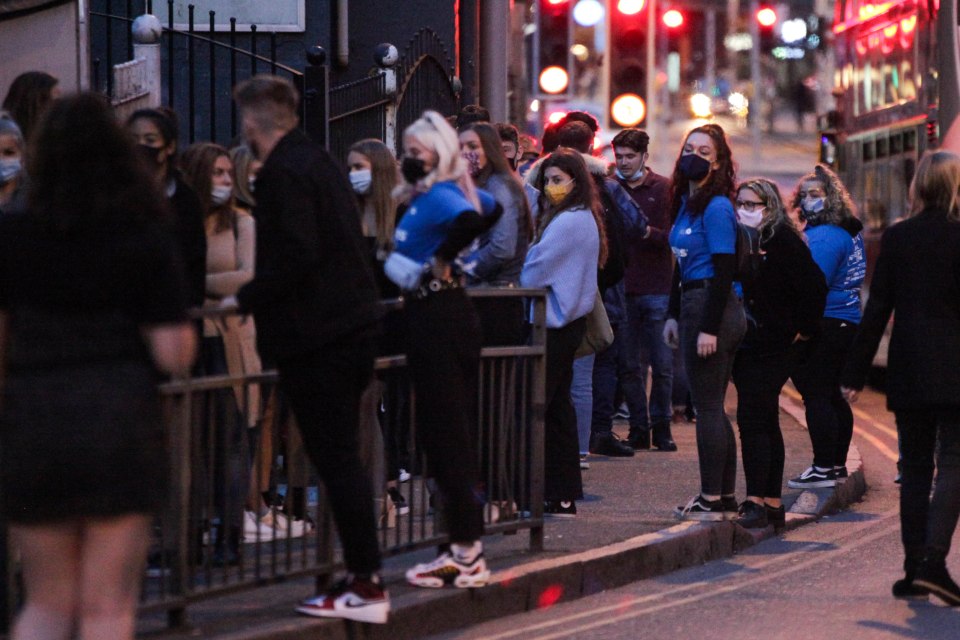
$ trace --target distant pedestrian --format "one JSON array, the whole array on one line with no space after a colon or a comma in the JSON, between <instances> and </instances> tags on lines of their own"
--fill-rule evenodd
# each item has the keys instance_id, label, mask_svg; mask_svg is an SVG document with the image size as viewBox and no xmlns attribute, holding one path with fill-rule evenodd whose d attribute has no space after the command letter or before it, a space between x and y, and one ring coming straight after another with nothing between
<instances>
[{"instance_id":1,"label":"distant pedestrian","mask_svg":"<svg viewBox=\"0 0 960 640\"><path fill-rule=\"evenodd\" d=\"M489 110L482 106L475 104L471 104L463 107L456 116L455 121L454 128L458 130L461 128L473 123L491 123L491 116Z\"/></svg>"},{"instance_id":2,"label":"distant pedestrian","mask_svg":"<svg viewBox=\"0 0 960 640\"><path fill-rule=\"evenodd\" d=\"M206 239L203 223L203 210L197 193L184 182L177 166L177 150L179 130L175 113L165 109L143 109L135 112L128 118L126 125L159 183L161 192L168 200L174 214L172 223L184 263L188 289L188 304L193 307L201 307L205 298L206 256Z\"/></svg>"},{"instance_id":3,"label":"distant pedestrian","mask_svg":"<svg viewBox=\"0 0 960 640\"><path fill-rule=\"evenodd\" d=\"M241 288L236 298L241 313L252 312L257 324L257 342L263 361L277 365L280 386L291 406L308 453L325 485L344 554L348 576L322 595L305 600L296 610L307 615L386 623L390 600L379 579L380 559L370 477L359 462L357 433L360 397L373 375L374 339L379 313L376 289L361 237L360 220L348 180L329 154L297 128L299 96L291 82L274 76L259 74L234 88L245 140L262 164L255 183L257 248L254 279Z\"/></svg>"},{"instance_id":4,"label":"distant pedestrian","mask_svg":"<svg viewBox=\"0 0 960 640\"><path fill-rule=\"evenodd\" d=\"M864 385L871 362L892 315L896 314L889 346L886 393L888 408L895 413L903 460L903 472L900 496L900 515L905 577L893 583L894 598L924 598L929 591L951 606L960 606L960 589L950 576L945 564L960 512L960 302L960 156L940 150L923 156L911 187L911 216L885 230L870 286L868 302L841 379L845 396L853 403ZM931 495L935 466L937 479Z\"/></svg>"},{"instance_id":5,"label":"distant pedestrian","mask_svg":"<svg viewBox=\"0 0 960 640\"><path fill-rule=\"evenodd\" d=\"M162 222L166 212L157 186L102 95L79 94L54 102L37 127L30 167L34 184L26 215L0 218L0 362L4 363L0 450L4 516L21 559L26 600L11 633L13 639L134 638L135 618L152 519L161 508L168 479L161 409L156 389L157 373L186 375L192 363L196 347L193 325L187 320L182 270L175 242Z\"/></svg>"},{"instance_id":6,"label":"distant pedestrian","mask_svg":"<svg viewBox=\"0 0 960 640\"><path fill-rule=\"evenodd\" d=\"M669 241L678 260L669 317L664 326L664 338L670 346L681 348L697 418L696 432L701 481L700 493L675 511L678 518L694 520L721 520L735 517L737 506L735 495L737 457L734 431L724 412L724 400L736 351L746 329L743 307L732 286L735 271L736 217L732 201L735 188L735 165L724 131L719 125L709 124L694 129L687 135L674 169L671 203L674 219Z\"/></svg>"},{"instance_id":7,"label":"distant pedestrian","mask_svg":"<svg viewBox=\"0 0 960 640\"><path fill-rule=\"evenodd\" d=\"M479 491L478 457L473 432L482 331L476 311L464 290L454 262L459 253L496 222L500 209L489 194L478 194L461 153L457 134L437 111L427 111L403 132L402 174L406 183L397 194L410 203L396 228L394 250L386 262L387 274L404 291L406 326L406 355L416 400L417 433L432 474L439 488L451 546L430 562L417 564L406 572L407 582L419 587L438 588L449 585L461 588L483 587L491 576L483 555L483 499Z\"/></svg>"},{"instance_id":8,"label":"distant pedestrian","mask_svg":"<svg viewBox=\"0 0 960 640\"><path fill-rule=\"evenodd\" d=\"M623 333L624 341L625 370L634 370L640 392L625 395L630 409L630 429L627 443L635 449L650 449L651 445L662 451L673 451L677 449L671 433L673 368L673 352L662 339L663 327L667 317L673 274L673 258L669 242L671 222L669 179L656 173L647 164L649 157L649 135L640 129L624 129L613 138L612 145L616 162L616 177L623 188L644 212L648 219L647 234L643 237L630 237L626 243L625 287L628 325ZM649 403L647 399L646 384L648 368L651 376Z\"/></svg>"},{"instance_id":9,"label":"distant pedestrian","mask_svg":"<svg viewBox=\"0 0 960 640\"><path fill-rule=\"evenodd\" d=\"M499 135L501 142L501 149L511 169L516 173L520 164L521 154L519 133L517 128L511 124L507 123L495 123L495 127Z\"/></svg>"},{"instance_id":10,"label":"distant pedestrian","mask_svg":"<svg viewBox=\"0 0 960 640\"><path fill-rule=\"evenodd\" d=\"M549 156L540 164L538 177L534 185L539 193L536 231L521 274L521 286L547 289L547 367L545 394L544 515L558 517L573 517L577 515L576 501L583 498L576 416L571 398L575 354L585 335L586 317L597 300L597 269L608 260L603 214L595 184L580 153L569 149L560 149Z\"/></svg>"},{"instance_id":11,"label":"distant pedestrian","mask_svg":"<svg viewBox=\"0 0 960 640\"><path fill-rule=\"evenodd\" d=\"M806 224L805 232L812 256L824 274L829 290L818 336L807 344L802 364L792 378L803 399L807 423L813 451L813 464L798 476L787 481L791 488L815 488L832 487L847 478L846 459L853 432L853 413L839 390L841 373L851 344L861 319L860 291L866 272L866 258L862 233L863 225L856 217L850 197L838 176L824 165L817 165L814 171L800 180L792 202Z\"/></svg>"},{"instance_id":12,"label":"distant pedestrian","mask_svg":"<svg viewBox=\"0 0 960 640\"><path fill-rule=\"evenodd\" d=\"M256 177L262 163L254 157L248 146L242 145L230 149L230 159L233 165L235 178L234 187L235 205L240 209L252 214L256 200L253 194Z\"/></svg>"},{"instance_id":13,"label":"distant pedestrian","mask_svg":"<svg viewBox=\"0 0 960 640\"><path fill-rule=\"evenodd\" d=\"M28 71L17 76L11 84L2 104L2 108L7 111L20 128L25 139L29 140L36 125L51 102L60 96L59 82L57 78L43 71Z\"/></svg>"},{"instance_id":14,"label":"distant pedestrian","mask_svg":"<svg viewBox=\"0 0 960 640\"><path fill-rule=\"evenodd\" d=\"M0 117L0 216L23 211L26 205L27 183L25 167L26 163L26 143L21 131L17 124L12 120L5 117Z\"/></svg>"},{"instance_id":15,"label":"distant pedestrian","mask_svg":"<svg viewBox=\"0 0 960 640\"><path fill-rule=\"evenodd\" d=\"M788 216L776 184L766 178L747 180L739 186L736 200L737 214L741 223L758 230L762 259L753 278L745 278L742 283L748 323L746 335L737 352L733 368L733 380L737 390L737 423L741 438L741 448L747 496L739 508L738 523L747 528L762 528L771 523L777 531L785 526L785 514L781 497L785 457L784 443L779 421L779 395L787 379L794 373L803 353L803 345L818 334L827 291L824 276L813 259L802 235Z\"/></svg>"}]
</instances>

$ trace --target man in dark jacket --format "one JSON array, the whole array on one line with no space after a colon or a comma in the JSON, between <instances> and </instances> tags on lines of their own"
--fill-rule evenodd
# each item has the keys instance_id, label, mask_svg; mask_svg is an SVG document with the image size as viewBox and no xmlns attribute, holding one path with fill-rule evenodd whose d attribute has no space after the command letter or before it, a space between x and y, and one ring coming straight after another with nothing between
<instances>
[{"instance_id":1,"label":"man in dark jacket","mask_svg":"<svg viewBox=\"0 0 960 640\"><path fill-rule=\"evenodd\" d=\"M390 603L377 575L380 565L371 480L360 462L357 437L360 395L372 377L375 351L373 337L380 314L372 271L366 261L359 217L349 183L326 151L309 140L297 127L299 97L291 82L272 76L255 76L234 89L245 139L263 165L256 179L257 256L254 279L240 290L236 298L241 312L253 312L257 324L258 347L265 361L276 363L280 385L291 405L309 455L326 486L350 576L325 594L304 601L296 610L307 615L385 623Z\"/></svg>"}]
</instances>

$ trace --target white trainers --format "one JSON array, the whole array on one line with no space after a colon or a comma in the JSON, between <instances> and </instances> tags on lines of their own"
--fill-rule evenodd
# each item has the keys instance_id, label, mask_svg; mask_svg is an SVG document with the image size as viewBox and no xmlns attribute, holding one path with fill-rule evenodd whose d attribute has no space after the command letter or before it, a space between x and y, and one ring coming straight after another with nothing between
<instances>
[{"instance_id":1,"label":"white trainers","mask_svg":"<svg viewBox=\"0 0 960 640\"><path fill-rule=\"evenodd\" d=\"M313 530L311 524L303 520L290 520L285 514L272 510L259 518L252 511L245 511L244 518L244 538L245 542L268 541L275 539L296 538L302 537Z\"/></svg>"},{"instance_id":2,"label":"white trainers","mask_svg":"<svg viewBox=\"0 0 960 640\"><path fill-rule=\"evenodd\" d=\"M304 600L295 610L299 613L315 617L350 619L355 621L379 624L386 624L390 608L389 596L380 584L371 581L352 579L346 579L339 582L326 594Z\"/></svg>"},{"instance_id":3,"label":"white trainers","mask_svg":"<svg viewBox=\"0 0 960 640\"><path fill-rule=\"evenodd\" d=\"M418 564L406 572L406 578L409 583L415 586L430 588L441 588L448 584L460 588L475 588L485 586L489 580L490 574L481 551L472 562L468 564L460 562L449 552L444 552L431 562Z\"/></svg>"},{"instance_id":4,"label":"white trainers","mask_svg":"<svg viewBox=\"0 0 960 640\"><path fill-rule=\"evenodd\" d=\"M403 483L407 482L411 479L411 475L406 469L400 468L398 478L399 482Z\"/></svg>"}]
</instances>

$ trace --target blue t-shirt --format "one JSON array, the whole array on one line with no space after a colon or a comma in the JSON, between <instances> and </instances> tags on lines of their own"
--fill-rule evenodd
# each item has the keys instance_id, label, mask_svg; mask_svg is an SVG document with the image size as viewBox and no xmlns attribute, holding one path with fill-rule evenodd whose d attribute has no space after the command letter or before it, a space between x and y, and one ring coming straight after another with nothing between
<instances>
[{"instance_id":1,"label":"blue t-shirt","mask_svg":"<svg viewBox=\"0 0 960 640\"><path fill-rule=\"evenodd\" d=\"M805 232L813 259L824 273L828 287L824 316L848 321L859 324L861 320L861 305L860 292L866 271L866 261L862 234L851 237L849 233L838 225L822 224L807 228Z\"/></svg>"},{"instance_id":2,"label":"blue t-shirt","mask_svg":"<svg viewBox=\"0 0 960 640\"><path fill-rule=\"evenodd\" d=\"M691 216L686 209L686 198L683 199L679 214L670 233L669 239L671 247L677 259L682 282L711 278L715 275L711 255L716 254L735 254L736 246L736 215L732 204L728 198L721 196L713 196L702 215Z\"/></svg>"},{"instance_id":3,"label":"blue t-shirt","mask_svg":"<svg viewBox=\"0 0 960 640\"><path fill-rule=\"evenodd\" d=\"M446 238L450 226L463 212L476 210L454 181L436 182L427 192L415 197L401 219L395 231L395 251L413 260L424 263L429 261ZM478 190L483 215L489 214L495 206L495 201L489 193Z\"/></svg>"}]
</instances>

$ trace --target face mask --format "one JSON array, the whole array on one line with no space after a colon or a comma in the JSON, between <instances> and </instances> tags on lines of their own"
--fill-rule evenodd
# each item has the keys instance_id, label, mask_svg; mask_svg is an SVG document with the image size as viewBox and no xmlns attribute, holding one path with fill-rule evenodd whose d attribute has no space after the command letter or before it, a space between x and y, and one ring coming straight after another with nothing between
<instances>
[{"instance_id":1,"label":"face mask","mask_svg":"<svg viewBox=\"0 0 960 640\"><path fill-rule=\"evenodd\" d=\"M756 229L760 226L762 219L764 209L759 207L753 211L749 211L744 208L737 209L737 214L740 222L748 227Z\"/></svg>"},{"instance_id":2,"label":"face mask","mask_svg":"<svg viewBox=\"0 0 960 640\"><path fill-rule=\"evenodd\" d=\"M630 182L636 181L640 179L643 174L644 167L642 164L634 173L628 176L623 174L618 167L615 171L616 175L621 179Z\"/></svg>"},{"instance_id":3,"label":"face mask","mask_svg":"<svg viewBox=\"0 0 960 640\"><path fill-rule=\"evenodd\" d=\"M401 172L405 180L410 184L414 184L429 174L425 168L425 164L424 159L408 157L404 157L401 163Z\"/></svg>"},{"instance_id":4,"label":"face mask","mask_svg":"<svg viewBox=\"0 0 960 640\"><path fill-rule=\"evenodd\" d=\"M12 159L8 159L0 160L0 184L5 184L18 176L22 169L22 161L18 158L14 158Z\"/></svg>"},{"instance_id":5,"label":"face mask","mask_svg":"<svg viewBox=\"0 0 960 640\"><path fill-rule=\"evenodd\" d=\"M557 184L549 184L545 186L544 190L547 197L552 204L556 205L563 201L572 190L573 186L573 180L571 179L565 183Z\"/></svg>"},{"instance_id":6,"label":"face mask","mask_svg":"<svg viewBox=\"0 0 960 640\"><path fill-rule=\"evenodd\" d=\"M825 202L824 198L814 198L810 199L804 199L801 203L801 217L810 224L814 225L820 222L821 214L823 211L825 206Z\"/></svg>"},{"instance_id":7,"label":"face mask","mask_svg":"<svg viewBox=\"0 0 960 640\"><path fill-rule=\"evenodd\" d=\"M229 186L220 185L218 186L213 186L211 192L211 203L215 206L219 206L224 204L230 199L232 192L232 188Z\"/></svg>"},{"instance_id":8,"label":"face mask","mask_svg":"<svg viewBox=\"0 0 960 640\"><path fill-rule=\"evenodd\" d=\"M162 148L154 147L147 145L139 144L138 149L142 156L151 167L159 167L162 163L160 156L163 149Z\"/></svg>"},{"instance_id":9,"label":"face mask","mask_svg":"<svg viewBox=\"0 0 960 640\"><path fill-rule=\"evenodd\" d=\"M370 189L372 181L372 173L370 169L360 169L349 172L349 178L354 192L361 195L368 193Z\"/></svg>"},{"instance_id":10,"label":"face mask","mask_svg":"<svg viewBox=\"0 0 960 640\"><path fill-rule=\"evenodd\" d=\"M707 177L710 171L711 165L710 161L694 153L690 153L685 155L681 156L679 163L679 169L682 174L690 180L695 181L700 181Z\"/></svg>"},{"instance_id":11,"label":"face mask","mask_svg":"<svg viewBox=\"0 0 960 640\"><path fill-rule=\"evenodd\" d=\"M256 177L255 176L252 176L248 177L248 187L251 193L255 190Z\"/></svg>"},{"instance_id":12,"label":"face mask","mask_svg":"<svg viewBox=\"0 0 960 640\"><path fill-rule=\"evenodd\" d=\"M462 157L468 162L468 170L472 178L478 176L481 170L478 152L474 151L462 152Z\"/></svg>"}]
</instances>

